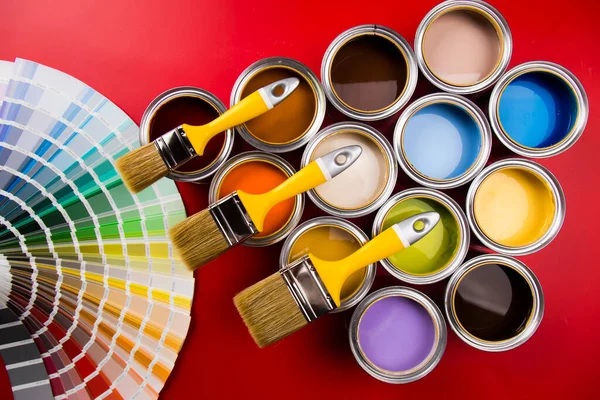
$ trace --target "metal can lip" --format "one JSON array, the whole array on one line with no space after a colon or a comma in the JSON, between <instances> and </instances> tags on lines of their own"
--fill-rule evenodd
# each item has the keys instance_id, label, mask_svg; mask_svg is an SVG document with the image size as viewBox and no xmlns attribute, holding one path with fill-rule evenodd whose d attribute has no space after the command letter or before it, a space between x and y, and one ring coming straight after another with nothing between
<instances>
[{"instance_id":1,"label":"metal can lip","mask_svg":"<svg viewBox=\"0 0 600 400\"><path fill-rule=\"evenodd\" d=\"M457 250L454 257L448 265L436 272L428 275L416 275L410 274L401 270L396 267L387 259L380 260L380 264L393 276L402 281L413 284L429 284L443 280L452 274L461 264L464 260L469 249L470 239L470 233L467 218L459 205L451 198L447 195L434 189L424 188L413 188L395 194L384 204L378 212L373 222L372 235L374 237L380 233L386 215L395 205L404 200L416 197L424 197L432 199L445 206L454 216L458 224L461 236Z\"/></svg>"},{"instance_id":2,"label":"metal can lip","mask_svg":"<svg viewBox=\"0 0 600 400\"><path fill-rule=\"evenodd\" d=\"M361 301L355 310L352 316L349 327L349 339L352 352L359 365L370 375L379 380L387 383L398 384L410 383L422 378L431 372L440 361L446 348L447 338L447 330L443 315L435 303L426 295L412 288L399 286L394 286L381 289L374 292ZM418 303L425 308L432 318L436 332L435 344L426 360L416 367L404 373L395 373L378 368L369 361L360 348L358 337L358 330L361 319L364 313L370 305L383 298L393 296L400 296L408 298Z\"/></svg>"},{"instance_id":3,"label":"metal can lip","mask_svg":"<svg viewBox=\"0 0 600 400\"><path fill-rule=\"evenodd\" d=\"M221 183L224 178L233 168L241 163L248 161L265 161L271 163L281 169L289 176L291 176L296 173L295 169L285 160L279 156L261 151L249 151L237 155L226 161L216 173L213 178L210 184L208 197L210 205L218 200L218 190ZM264 247L278 242L287 237L290 233L298 224L302 216L304 205L304 197L302 193L295 197L295 207L291 216L286 225L272 235L263 237L251 237L241 244L250 247Z\"/></svg>"},{"instance_id":4,"label":"metal can lip","mask_svg":"<svg viewBox=\"0 0 600 400\"><path fill-rule=\"evenodd\" d=\"M372 121L384 119L398 112L411 98L416 88L418 77L418 70L417 61L414 53L410 45L401 35L389 28L379 25L367 24L354 27L347 30L338 35L329 46L324 55L321 66L321 76L323 83L323 88L329 100L337 110L349 117L363 121ZM364 35L379 35L389 40L397 46L404 56L407 66L407 78L406 87L400 97L387 107L376 112L359 111L350 107L340 100L334 91L330 73L335 55L339 49L349 41L359 36Z\"/></svg>"},{"instance_id":5,"label":"metal can lip","mask_svg":"<svg viewBox=\"0 0 600 400\"><path fill-rule=\"evenodd\" d=\"M388 180L382 191L374 201L358 209L342 209L331 205L321 199L313 188L307 192L308 196L317 207L331 215L350 218L360 217L369 214L381 206L390 196L396 184L398 169L395 159L393 149L385 137L377 130L363 123L357 122L341 122L329 126L316 134L307 145L302 156L301 163L301 167L304 167L310 163L312 154L320 143L328 136L333 133L344 130L357 131L374 140L379 146L388 160Z\"/></svg>"},{"instance_id":6,"label":"metal can lip","mask_svg":"<svg viewBox=\"0 0 600 400\"><path fill-rule=\"evenodd\" d=\"M577 140L581 137L587 123L589 112L589 103L587 95L583 86L576 76L572 72L557 64L545 61L533 61L521 64L513 68L504 74L492 91L489 103L489 113L491 126L498 139L508 148L512 151L522 156L534 158L544 158L553 156L562 153L574 145ZM552 74L563 80L570 88L573 92L576 99L578 112L576 121L572 128L562 141L554 145L543 148L532 148L521 145L514 141L510 137L504 130L500 121L499 114L499 104L500 98L508 84L517 77L530 72L544 72Z\"/></svg>"},{"instance_id":7,"label":"metal can lip","mask_svg":"<svg viewBox=\"0 0 600 400\"><path fill-rule=\"evenodd\" d=\"M499 161L492 164L485 168L472 182L467 193L466 202L466 213L471 229L479 240L487 247L499 253L515 256L526 255L536 252L548 245L557 235L561 228L565 218L566 212L566 198L558 180L549 170L534 161L514 158ZM507 167L512 167L521 168L534 173L542 179L548 186L554 198L556 207L553 221L548 230L542 237L535 242L526 246L512 247L499 244L488 238L480 228L476 220L474 212L474 198L479 187L484 180L494 172Z\"/></svg>"},{"instance_id":8,"label":"metal can lip","mask_svg":"<svg viewBox=\"0 0 600 400\"><path fill-rule=\"evenodd\" d=\"M304 222L295 228L287 238L282 247L279 260L280 269L289 264L287 260L293 245L300 236L311 228L322 226L332 226L340 228L348 232L354 237L363 245L369 241L369 237L356 225L346 220L336 217L317 217ZM332 313L342 312L358 304L368 293L375 279L376 275L377 264L373 263L368 266L364 281L359 290L351 297L341 303L340 307L336 308Z\"/></svg>"},{"instance_id":9,"label":"metal can lip","mask_svg":"<svg viewBox=\"0 0 600 400\"><path fill-rule=\"evenodd\" d=\"M313 90L315 95L316 109L315 115L311 126L303 135L290 143L280 144L275 144L267 143L259 139L252 135L244 124L239 125L235 127L244 140L257 149L269 152L278 153L282 153L292 151L305 145L319 130L324 120L326 109L326 97L320 82L317 77L308 67L296 60L284 57L270 57L258 61L252 64L241 73L234 84L231 94L230 102L231 106L237 104L241 99L242 93L244 88L250 79L257 73L264 69L271 67L283 67L291 69L303 76Z\"/></svg>"},{"instance_id":10,"label":"metal can lip","mask_svg":"<svg viewBox=\"0 0 600 400\"><path fill-rule=\"evenodd\" d=\"M478 0L448 0L439 4L428 13L421 22L417 29L415 39L415 52L419 67L424 76L435 86L447 92L458 94L470 94L482 91L488 88L496 82L507 68L511 58L513 45L511 32L507 22L501 14L493 7L489 4ZM425 60L423 48L423 40L427 29L431 22L439 16L453 9L470 9L474 9L482 13L497 25L502 35L503 49L499 63L491 74L483 80L473 85L463 86L453 85L442 80L435 75L429 68Z\"/></svg>"},{"instance_id":11,"label":"metal can lip","mask_svg":"<svg viewBox=\"0 0 600 400\"><path fill-rule=\"evenodd\" d=\"M142 146L149 143L150 139L150 129L152 120L162 105L174 99L181 97L194 97L205 101L214 108L215 108L220 115L227 111L226 106L214 95L206 90L190 86L183 86L169 89L156 97L148 106L144 112L141 120L139 132L139 139ZM232 127L225 132L225 140L223 148L217 159L207 167L198 171L185 173L177 171L170 171L167 177L177 181L186 182L195 182L207 179L215 173L219 168L228 158L232 151L234 139L234 131Z\"/></svg>"},{"instance_id":12,"label":"metal can lip","mask_svg":"<svg viewBox=\"0 0 600 400\"><path fill-rule=\"evenodd\" d=\"M491 352L500 352L516 348L526 342L535 332L539 326L542 320L544 311L544 298L542 288L540 282L530 269L523 263L511 257L493 254L488 254L475 257L462 265L455 273L448 282L445 293L445 300L444 305L449 324L453 331L466 343L480 350ZM498 263L512 268L521 274L528 283L532 291L534 298L534 308L527 323L526 328L514 337L505 341L491 342L477 338L466 331L458 319L454 310L454 295L460 281L465 275L476 267L492 263Z\"/></svg>"},{"instance_id":13,"label":"metal can lip","mask_svg":"<svg viewBox=\"0 0 600 400\"><path fill-rule=\"evenodd\" d=\"M446 93L435 93L422 97L415 101L404 110L397 122L394 130L393 143L395 155L400 166L410 178L421 185L437 189L448 189L460 186L472 180L485 166L490 156L492 144L492 135L490 125L485 115L481 109L470 100L459 95ZM446 103L459 107L470 115L478 126L481 138L481 146L478 157L468 170L461 175L455 178L442 180L429 177L422 174L413 167L407 158L404 151L402 142L405 128L408 122L413 115L422 108L434 103Z\"/></svg>"}]
</instances>

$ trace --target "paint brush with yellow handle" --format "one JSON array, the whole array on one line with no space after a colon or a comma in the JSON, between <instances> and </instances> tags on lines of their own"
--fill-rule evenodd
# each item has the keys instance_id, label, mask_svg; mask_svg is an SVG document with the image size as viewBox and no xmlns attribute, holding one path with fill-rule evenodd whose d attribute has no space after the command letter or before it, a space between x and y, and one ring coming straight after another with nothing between
<instances>
[{"instance_id":1,"label":"paint brush with yellow handle","mask_svg":"<svg viewBox=\"0 0 600 400\"><path fill-rule=\"evenodd\" d=\"M207 209L199 212L174 226L169 233L175 248L178 252L181 259L188 268L195 269L215 258L230 248L242 242L263 230L264 221L269 211L276 205L288 199L318 186L335 177L344 171L357 160L362 152L362 148L357 145L349 145L331 152L313 161L275 188L263 194L251 194L238 190L214 203Z\"/></svg>"},{"instance_id":2,"label":"paint brush with yellow handle","mask_svg":"<svg viewBox=\"0 0 600 400\"><path fill-rule=\"evenodd\" d=\"M276 273L246 289L235 296L234 301L236 307L251 335L259 347L265 347L293 333L319 317L339 307L342 287L347 278L364 267L388 257L410 246L428 234L440 220L440 215L435 212L425 212L408 218L392 226L384 231L348 257L338 261L324 261L310 254L292 263Z\"/></svg>"},{"instance_id":3,"label":"paint brush with yellow handle","mask_svg":"<svg viewBox=\"0 0 600 400\"><path fill-rule=\"evenodd\" d=\"M164 134L152 142L126 154L116 161L116 166L125 184L132 192L136 193L146 188L175 169L197 156L202 156L207 143L216 135L238 125L246 122L267 112L287 98L299 86L299 79L293 77L277 81L259 89L242 100L210 123L200 126L193 126L184 124Z\"/></svg>"}]
</instances>

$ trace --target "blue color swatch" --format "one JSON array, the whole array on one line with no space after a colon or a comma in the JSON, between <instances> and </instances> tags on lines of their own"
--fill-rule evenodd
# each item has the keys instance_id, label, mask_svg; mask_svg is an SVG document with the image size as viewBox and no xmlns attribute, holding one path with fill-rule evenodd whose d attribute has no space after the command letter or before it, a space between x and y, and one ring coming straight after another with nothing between
<instances>
[{"instance_id":1,"label":"blue color swatch","mask_svg":"<svg viewBox=\"0 0 600 400\"><path fill-rule=\"evenodd\" d=\"M577 114L577 104L575 96L568 84L561 78L550 73L536 71L527 73L517 77L506 86L499 99L499 120L505 133L513 140L523 146L531 148L544 148L552 146L563 140L570 132L575 122Z\"/></svg>"},{"instance_id":2,"label":"blue color swatch","mask_svg":"<svg viewBox=\"0 0 600 400\"><path fill-rule=\"evenodd\" d=\"M407 122L403 135L402 143L407 160L421 174L433 179L444 180L454 179L466 173L477 160L481 147L481 132L478 125L468 112L459 106L448 103L435 103L426 106L417 111Z\"/></svg>"}]
</instances>

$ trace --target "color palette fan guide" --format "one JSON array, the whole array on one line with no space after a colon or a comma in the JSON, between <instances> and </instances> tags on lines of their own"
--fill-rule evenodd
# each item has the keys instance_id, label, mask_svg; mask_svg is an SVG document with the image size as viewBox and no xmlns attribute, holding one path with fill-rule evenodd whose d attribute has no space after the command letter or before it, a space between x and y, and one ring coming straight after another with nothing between
<instances>
[{"instance_id":1,"label":"color palette fan guide","mask_svg":"<svg viewBox=\"0 0 600 400\"><path fill-rule=\"evenodd\" d=\"M14 62L0 61L0 327L1 331L0 354L6 366L15 399L88 399L157 398L169 375L188 331L194 286L194 276L175 256L167 231L186 216L183 203L174 183L164 179L135 196L127 190L113 165L117 158L139 145L137 126L125 113L95 90L67 74L34 62L18 59Z\"/></svg>"}]
</instances>

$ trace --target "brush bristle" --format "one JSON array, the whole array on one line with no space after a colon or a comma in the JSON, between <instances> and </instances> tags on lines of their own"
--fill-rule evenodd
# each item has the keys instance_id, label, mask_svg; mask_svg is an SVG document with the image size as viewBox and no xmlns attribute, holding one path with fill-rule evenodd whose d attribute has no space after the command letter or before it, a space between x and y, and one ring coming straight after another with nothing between
<instances>
[{"instance_id":1,"label":"brush bristle","mask_svg":"<svg viewBox=\"0 0 600 400\"><path fill-rule=\"evenodd\" d=\"M168 174L169 170L154 143L149 143L120 157L116 162L116 167L122 177L123 181L130 191L137 193L149 186Z\"/></svg>"},{"instance_id":2,"label":"brush bristle","mask_svg":"<svg viewBox=\"0 0 600 400\"><path fill-rule=\"evenodd\" d=\"M229 245L215 222L208 208L191 216L171 228L169 234L176 250L184 263L189 269L193 270L210 261L229 249Z\"/></svg>"},{"instance_id":3,"label":"brush bristle","mask_svg":"<svg viewBox=\"0 0 600 400\"><path fill-rule=\"evenodd\" d=\"M262 348L282 339L307 325L307 321L302 313L280 273L276 273L241 292L234 297L234 302L237 309L257 345Z\"/></svg>"}]
</instances>

